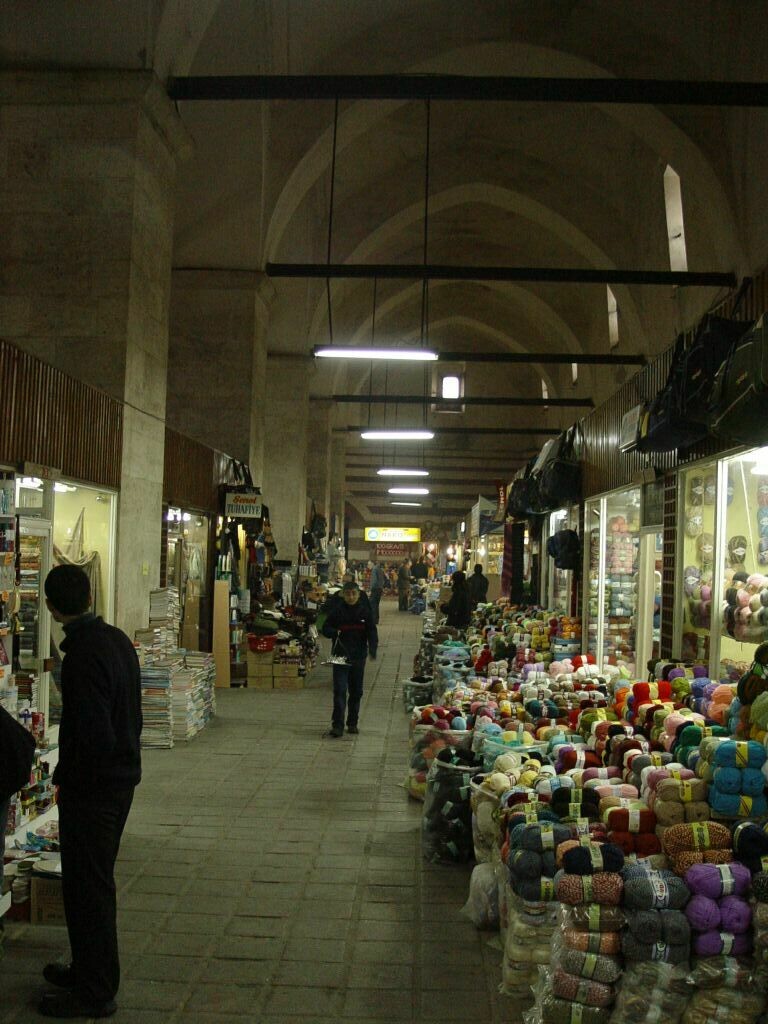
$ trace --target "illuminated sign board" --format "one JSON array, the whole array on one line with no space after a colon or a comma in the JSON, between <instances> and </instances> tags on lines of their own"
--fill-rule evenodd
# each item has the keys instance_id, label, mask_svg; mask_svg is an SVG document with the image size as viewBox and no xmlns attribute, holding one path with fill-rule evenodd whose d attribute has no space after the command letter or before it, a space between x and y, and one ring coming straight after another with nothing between
<instances>
[{"instance_id":1,"label":"illuminated sign board","mask_svg":"<svg viewBox=\"0 0 768 1024\"><path fill-rule=\"evenodd\" d=\"M420 542L421 538L421 528L399 527L365 527L364 536L366 542L402 542L411 543Z\"/></svg>"}]
</instances>

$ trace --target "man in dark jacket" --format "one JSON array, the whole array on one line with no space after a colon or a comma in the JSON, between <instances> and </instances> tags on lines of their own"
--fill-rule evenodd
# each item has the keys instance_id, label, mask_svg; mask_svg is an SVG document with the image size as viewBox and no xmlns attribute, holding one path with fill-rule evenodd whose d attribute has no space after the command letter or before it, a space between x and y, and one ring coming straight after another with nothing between
<instances>
[{"instance_id":1,"label":"man in dark jacket","mask_svg":"<svg viewBox=\"0 0 768 1024\"><path fill-rule=\"evenodd\" d=\"M48 964L43 973L46 981L67 991L44 997L38 1008L43 1015L56 1018L105 1017L115 1013L120 974L117 936L114 867L135 787L141 779L140 735L142 727L140 669L134 646L126 635L90 612L91 596L88 576L76 566L60 565L49 573L45 582L46 603L54 619L63 625L65 638L60 645L64 655L61 672L62 712L59 734L59 761L52 780L60 787L58 797L63 900L72 957L71 965Z\"/></svg>"},{"instance_id":2,"label":"man in dark jacket","mask_svg":"<svg viewBox=\"0 0 768 1024\"><path fill-rule=\"evenodd\" d=\"M378 643L378 635L371 608L362 604L357 582L346 582L342 589L342 600L330 608L322 630L323 634L333 640L332 655L346 658L347 664L333 664L333 707L331 737L343 736L346 711L347 731L352 734L358 734L359 710L362 696L366 657L376 658Z\"/></svg>"},{"instance_id":3,"label":"man in dark jacket","mask_svg":"<svg viewBox=\"0 0 768 1024\"><path fill-rule=\"evenodd\" d=\"M398 570L397 580L398 596L398 610L407 612L409 607L410 582L411 570L411 561L407 557L401 564Z\"/></svg>"},{"instance_id":4,"label":"man in dark jacket","mask_svg":"<svg viewBox=\"0 0 768 1024\"><path fill-rule=\"evenodd\" d=\"M465 575L462 571L456 571L451 578L452 594L449 602L443 604L439 607L447 616L447 625L460 630L466 629L471 620L471 609L469 592Z\"/></svg>"},{"instance_id":5,"label":"man in dark jacket","mask_svg":"<svg viewBox=\"0 0 768 1024\"><path fill-rule=\"evenodd\" d=\"M489 586L489 580L483 574L482 565L476 564L472 575L467 582L472 609L478 604L484 603L486 599Z\"/></svg>"}]
</instances>

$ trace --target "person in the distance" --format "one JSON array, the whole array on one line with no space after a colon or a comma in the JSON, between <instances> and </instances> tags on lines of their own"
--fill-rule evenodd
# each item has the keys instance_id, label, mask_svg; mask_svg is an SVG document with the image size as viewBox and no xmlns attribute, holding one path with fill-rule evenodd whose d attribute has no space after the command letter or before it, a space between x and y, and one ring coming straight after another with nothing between
<instances>
[{"instance_id":1,"label":"person in the distance","mask_svg":"<svg viewBox=\"0 0 768 1024\"><path fill-rule=\"evenodd\" d=\"M471 616L471 602L465 575L462 571L456 571L451 578L452 594L450 601L441 605L441 609L447 616L447 626L461 630L466 629L470 622Z\"/></svg>"},{"instance_id":2,"label":"person in the distance","mask_svg":"<svg viewBox=\"0 0 768 1024\"><path fill-rule=\"evenodd\" d=\"M472 575L467 582L472 607L476 607L478 603L485 603L489 586L489 580L483 574L483 570L482 565L476 564Z\"/></svg>"}]
</instances>

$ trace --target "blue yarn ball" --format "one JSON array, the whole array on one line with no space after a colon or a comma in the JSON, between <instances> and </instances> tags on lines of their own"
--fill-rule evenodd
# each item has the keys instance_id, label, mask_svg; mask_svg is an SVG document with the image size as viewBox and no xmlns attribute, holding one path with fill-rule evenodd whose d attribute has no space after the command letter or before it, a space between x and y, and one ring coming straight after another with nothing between
<instances>
[{"instance_id":1,"label":"blue yarn ball","mask_svg":"<svg viewBox=\"0 0 768 1024\"><path fill-rule=\"evenodd\" d=\"M451 729L457 731L465 731L467 728L467 723L465 719L461 716L457 716L452 719L451 724Z\"/></svg>"}]
</instances>

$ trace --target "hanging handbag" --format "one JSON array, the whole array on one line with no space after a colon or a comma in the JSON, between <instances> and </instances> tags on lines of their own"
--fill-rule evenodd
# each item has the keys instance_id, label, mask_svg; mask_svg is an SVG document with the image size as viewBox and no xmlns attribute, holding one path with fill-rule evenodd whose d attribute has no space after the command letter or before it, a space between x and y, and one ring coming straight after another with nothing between
<instances>
[{"instance_id":1,"label":"hanging handbag","mask_svg":"<svg viewBox=\"0 0 768 1024\"><path fill-rule=\"evenodd\" d=\"M538 479L532 474L535 459L527 463L521 475L513 480L507 502L507 515L511 517L522 518L542 511L540 504L538 492Z\"/></svg>"},{"instance_id":2,"label":"hanging handbag","mask_svg":"<svg viewBox=\"0 0 768 1024\"><path fill-rule=\"evenodd\" d=\"M768 438L768 332L764 315L747 333L738 340L717 373L713 387L710 420L710 429L716 436L748 444L764 444Z\"/></svg>"},{"instance_id":3,"label":"hanging handbag","mask_svg":"<svg viewBox=\"0 0 768 1024\"><path fill-rule=\"evenodd\" d=\"M704 432L708 432L711 415L711 402L714 381L718 370L727 358L734 346L753 326L754 322L741 321L708 315L701 322L690 345L684 350L681 367L681 392L679 415L691 424L698 424Z\"/></svg>"},{"instance_id":4,"label":"hanging handbag","mask_svg":"<svg viewBox=\"0 0 768 1024\"><path fill-rule=\"evenodd\" d=\"M35 749L35 740L31 733L13 718L4 708L0 705L0 806L30 781L30 775Z\"/></svg>"},{"instance_id":5,"label":"hanging handbag","mask_svg":"<svg viewBox=\"0 0 768 1024\"><path fill-rule=\"evenodd\" d=\"M682 416L685 344L684 334L677 337L670 367L665 385L649 404L641 428L636 449L642 452L666 452L688 447L703 439L707 434L707 429L700 424L690 422Z\"/></svg>"},{"instance_id":6,"label":"hanging handbag","mask_svg":"<svg viewBox=\"0 0 768 1024\"><path fill-rule=\"evenodd\" d=\"M581 465L576 450L576 438L580 428L577 423L561 434L551 456L545 462L539 474L538 485L540 500L543 507L552 509L579 502L581 498Z\"/></svg>"},{"instance_id":7,"label":"hanging handbag","mask_svg":"<svg viewBox=\"0 0 768 1024\"><path fill-rule=\"evenodd\" d=\"M579 537L577 532L571 529L562 529L548 538L547 545L547 554L554 559L555 567L562 570L578 570L581 557L581 546Z\"/></svg>"}]
</instances>

